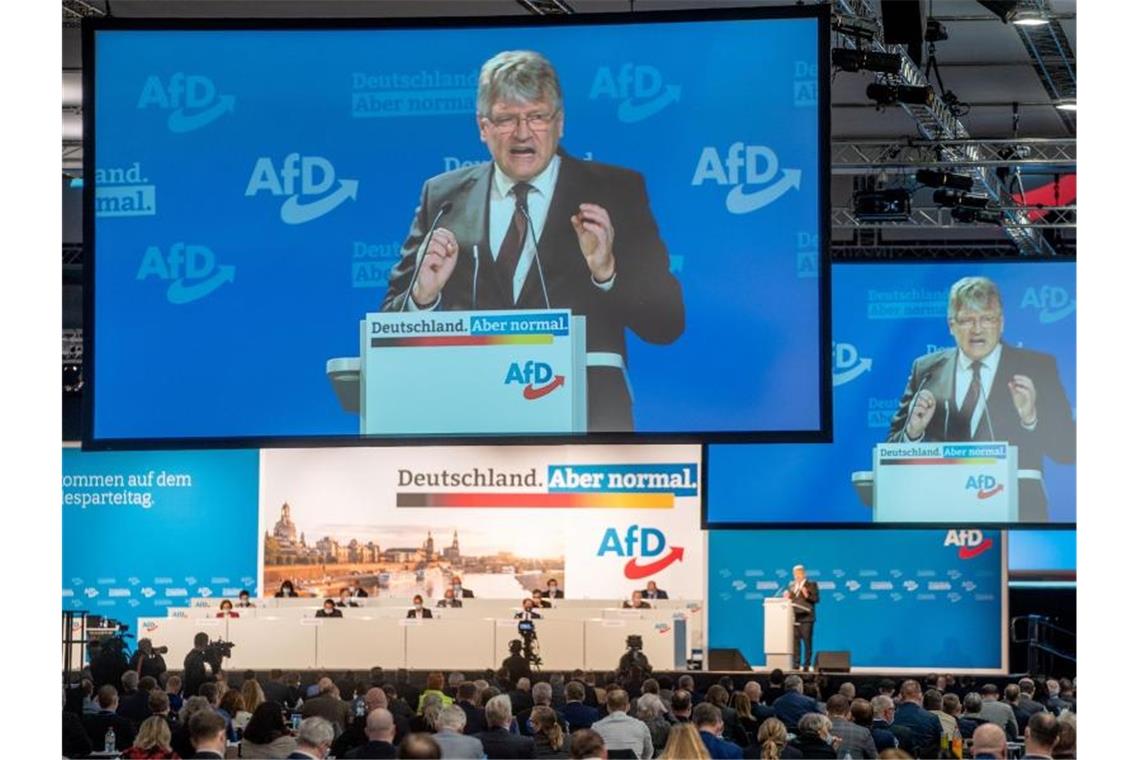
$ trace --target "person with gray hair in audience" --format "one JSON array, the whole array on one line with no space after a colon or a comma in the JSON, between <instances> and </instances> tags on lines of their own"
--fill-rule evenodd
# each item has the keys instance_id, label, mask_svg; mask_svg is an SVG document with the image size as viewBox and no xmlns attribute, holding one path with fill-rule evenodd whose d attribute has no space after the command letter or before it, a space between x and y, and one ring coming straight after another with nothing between
<instances>
[{"instance_id":1,"label":"person with gray hair in audience","mask_svg":"<svg viewBox=\"0 0 1140 760\"><path fill-rule=\"evenodd\" d=\"M440 748L443 758L452 759L469 758L475 760L484 756L483 744L476 737L463 735L467 720L465 711L460 707L454 704L449 706L442 708L436 721L436 732L434 737Z\"/></svg>"},{"instance_id":2,"label":"person with gray hair in audience","mask_svg":"<svg viewBox=\"0 0 1140 760\"><path fill-rule=\"evenodd\" d=\"M870 702L872 709L872 717L871 730L878 751L882 753L886 749L897 748L913 756L914 744L913 734L908 727L894 725L895 705L891 696L882 693L872 698Z\"/></svg>"},{"instance_id":3,"label":"person with gray hair in audience","mask_svg":"<svg viewBox=\"0 0 1140 760\"><path fill-rule=\"evenodd\" d=\"M335 728L330 720L317 716L304 719L299 726L297 733L297 748L289 755L287 760L323 760L328 756L330 748L335 737Z\"/></svg>"},{"instance_id":4,"label":"person with gray hair in audience","mask_svg":"<svg viewBox=\"0 0 1140 760\"><path fill-rule=\"evenodd\" d=\"M1072 705L1061 696L1061 689L1060 682L1055 679L1047 679L1046 684L1048 695L1044 705L1056 715L1060 715L1061 712L1066 709L1071 709Z\"/></svg>"},{"instance_id":5,"label":"person with gray hair in audience","mask_svg":"<svg viewBox=\"0 0 1140 760\"><path fill-rule=\"evenodd\" d=\"M783 722L790 732L795 732L801 718L805 715L811 713L821 713L816 701L804 694L804 681L799 675L789 675L784 682L785 693L773 704L774 715Z\"/></svg>"},{"instance_id":6,"label":"person with gray hair in audience","mask_svg":"<svg viewBox=\"0 0 1140 760\"><path fill-rule=\"evenodd\" d=\"M641 721L628 715L630 704L628 693L622 689L614 689L607 694L606 703L608 714L590 727L603 738L608 752L619 750L632 750L639 760L646 760L653 757L654 750L653 743L649 728Z\"/></svg>"},{"instance_id":7,"label":"person with gray hair in audience","mask_svg":"<svg viewBox=\"0 0 1140 760\"><path fill-rule=\"evenodd\" d=\"M509 730L512 718L511 700L509 696L501 694L488 700L484 709L487 726L487 730L475 735L481 743L488 758L534 758L536 752L534 738L511 734Z\"/></svg>"},{"instance_id":8,"label":"person with gray hair in audience","mask_svg":"<svg viewBox=\"0 0 1140 760\"><path fill-rule=\"evenodd\" d=\"M636 716L649 728L655 755L660 753L667 743L672 724L665 718L667 711L659 696L653 693L644 693L637 700Z\"/></svg>"},{"instance_id":9,"label":"person with gray hair in audience","mask_svg":"<svg viewBox=\"0 0 1140 760\"><path fill-rule=\"evenodd\" d=\"M835 738L831 735L832 723L828 716L815 713L808 713L801 718L797 727L795 740L791 744L802 752L804 758L834 758L838 757Z\"/></svg>"},{"instance_id":10,"label":"person with gray hair in audience","mask_svg":"<svg viewBox=\"0 0 1140 760\"><path fill-rule=\"evenodd\" d=\"M978 760L989 759L1004 760L1007 755L1007 744L1006 735L1001 726L993 723L987 723L979 726L974 732L972 746L972 756Z\"/></svg>"},{"instance_id":11,"label":"person with gray hair in audience","mask_svg":"<svg viewBox=\"0 0 1140 760\"><path fill-rule=\"evenodd\" d=\"M761 685L758 681L750 680L744 684L743 691L748 698L751 704L751 711L753 716L760 725L767 719L775 716L774 710L768 705L763 703L762 699L764 693Z\"/></svg>"},{"instance_id":12,"label":"person with gray hair in audience","mask_svg":"<svg viewBox=\"0 0 1140 760\"><path fill-rule=\"evenodd\" d=\"M519 727L519 732L526 736L534 736L534 730L530 720L534 707L545 706L553 708L553 690L550 684L545 682L536 682L531 689L531 695L533 702L533 706L515 714ZM555 711L559 723L565 732L569 735L569 726L561 712Z\"/></svg>"}]
</instances>

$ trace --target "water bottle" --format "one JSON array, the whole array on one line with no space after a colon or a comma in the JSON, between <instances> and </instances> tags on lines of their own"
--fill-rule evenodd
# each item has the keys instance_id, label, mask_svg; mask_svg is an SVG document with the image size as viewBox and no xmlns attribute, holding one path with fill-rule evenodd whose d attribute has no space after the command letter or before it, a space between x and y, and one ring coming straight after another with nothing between
<instances>
[{"instance_id":1,"label":"water bottle","mask_svg":"<svg viewBox=\"0 0 1140 760\"><path fill-rule=\"evenodd\" d=\"M116 752L116 735L113 727L109 727L105 735L104 744L104 753L113 754Z\"/></svg>"},{"instance_id":2,"label":"water bottle","mask_svg":"<svg viewBox=\"0 0 1140 760\"><path fill-rule=\"evenodd\" d=\"M357 700L356 702L355 713L356 717L360 718L365 716L365 706L363 700Z\"/></svg>"}]
</instances>

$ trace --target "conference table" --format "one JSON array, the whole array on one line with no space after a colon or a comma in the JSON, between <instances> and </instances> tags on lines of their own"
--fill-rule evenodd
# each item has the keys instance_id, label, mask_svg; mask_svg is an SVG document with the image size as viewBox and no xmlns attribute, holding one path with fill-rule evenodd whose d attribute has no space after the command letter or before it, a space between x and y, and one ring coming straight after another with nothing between
<instances>
[{"instance_id":1,"label":"conference table","mask_svg":"<svg viewBox=\"0 0 1140 760\"><path fill-rule=\"evenodd\" d=\"M138 618L139 637L149 637L155 646L169 646L168 663L175 668L192 645L196 633L205 631L212 640L226 640L235 644L226 669L366 669L371 667L421 669L474 670L497 668L508 655L508 642L520 638L514 601L465 599L463 608L432 609L432 619L408 619L406 602L387 599L361 599L359 607L341 608L343 618L316 618L318 599L288 599L237 610L238 618L217 618L219 599L193 600L190 607L168 608L168 616ZM542 670L613 670L626 650L627 636L641 635L645 655L656 669L684 668L692 652L692 624L704 616L699 604L663 601L652 609L620 609L620 603L607 600L559 600L557 607L540 609L541 619L534 621Z\"/></svg>"}]
</instances>

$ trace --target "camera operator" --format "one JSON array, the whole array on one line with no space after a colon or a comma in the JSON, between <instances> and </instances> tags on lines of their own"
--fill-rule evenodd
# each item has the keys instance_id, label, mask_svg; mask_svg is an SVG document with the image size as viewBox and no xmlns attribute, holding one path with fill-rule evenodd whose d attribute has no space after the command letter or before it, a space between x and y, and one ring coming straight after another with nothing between
<instances>
[{"instance_id":1,"label":"camera operator","mask_svg":"<svg viewBox=\"0 0 1140 760\"><path fill-rule=\"evenodd\" d=\"M641 635L629 635L627 639L627 651L620 659L618 667L619 678L626 680L648 676L652 671L651 665L642 650L643 644Z\"/></svg>"},{"instance_id":2,"label":"camera operator","mask_svg":"<svg viewBox=\"0 0 1140 760\"><path fill-rule=\"evenodd\" d=\"M123 673L130 669L125 652L126 644L122 636L111 636L101 640L90 642L89 648L92 678L96 688L108 684L118 687Z\"/></svg>"},{"instance_id":3,"label":"camera operator","mask_svg":"<svg viewBox=\"0 0 1140 760\"><path fill-rule=\"evenodd\" d=\"M138 640L138 646L129 663L129 669L134 670L141 677L150 676L158 680L162 674L167 670L167 666L162 655L168 652L167 646L153 647L152 641L148 638L143 638Z\"/></svg>"},{"instance_id":4,"label":"camera operator","mask_svg":"<svg viewBox=\"0 0 1140 760\"><path fill-rule=\"evenodd\" d=\"M208 654L209 642L209 635L204 632L198 632L194 638L194 648L184 657L183 670L183 693L188 697L197 695L202 684L214 680L215 666Z\"/></svg>"},{"instance_id":5,"label":"camera operator","mask_svg":"<svg viewBox=\"0 0 1140 760\"><path fill-rule=\"evenodd\" d=\"M510 683L514 684L521 678L531 678L532 674L530 662L523 654L523 644L521 640L516 639L510 641L508 645L510 654L511 655L502 662L502 668L506 669Z\"/></svg>"}]
</instances>

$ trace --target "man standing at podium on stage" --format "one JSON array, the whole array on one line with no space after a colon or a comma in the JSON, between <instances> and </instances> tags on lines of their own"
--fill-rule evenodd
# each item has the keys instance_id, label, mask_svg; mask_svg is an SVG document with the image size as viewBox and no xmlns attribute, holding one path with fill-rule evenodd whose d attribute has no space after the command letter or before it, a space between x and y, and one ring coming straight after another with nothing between
<instances>
[{"instance_id":1,"label":"man standing at podium on stage","mask_svg":"<svg viewBox=\"0 0 1140 760\"><path fill-rule=\"evenodd\" d=\"M1055 357L1003 343L1004 318L1001 296L995 283L984 277L965 277L951 285L946 319L957 347L925 355L914 361L908 383L890 425L889 442L1005 441L1018 447L1019 469L1041 471L1045 454L1058 463L1075 462L1075 428L1070 403L1060 382ZM1019 522L1048 522L1042 481L1020 481Z\"/></svg>"},{"instance_id":2,"label":"man standing at podium on stage","mask_svg":"<svg viewBox=\"0 0 1140 760\"><path fill-rule=\"evenodd\" d=\"M588 431L632 431L632 401L626 374L626 328L648 343L670 344L682 334L685 320L680 284L669 271L669 257L651 211L643 177L634 171L572 157L559 148L564 126L563 95L557 75L549 61L534 51L505 51L484 62L479 77L476 120L481 141L486 144L493 160L441 174L426 181L401 259L393 268L382 307L384 311L566 308L587 318ZM434 223L436 228L424 250L413 282L421 247Z\"/></svg>"},{"instance_id":3,"label":"man standing at podium on stage","mask_svg":"<svg viewBox=\"0 0 1140 760\"><path fill-rule=\"evenodd\" d=\"M804 566L796 564L793 568L793 578L784 593L784 598L791 600L794 614L794 638L793 665L798 669L807 670L811 667L813 626L815 619L815 606L819 600L818 583L807 579ZM803 646L803 655L801 660L801 642Z\"/></svg>"}]
</instances>

